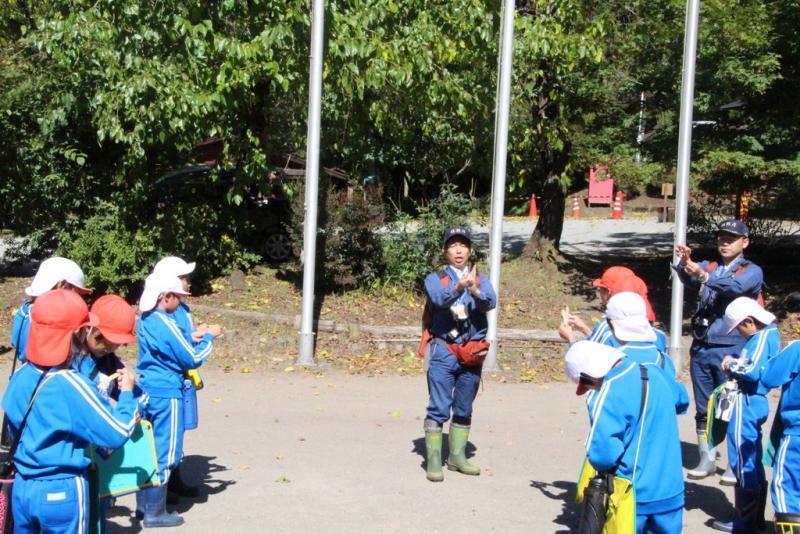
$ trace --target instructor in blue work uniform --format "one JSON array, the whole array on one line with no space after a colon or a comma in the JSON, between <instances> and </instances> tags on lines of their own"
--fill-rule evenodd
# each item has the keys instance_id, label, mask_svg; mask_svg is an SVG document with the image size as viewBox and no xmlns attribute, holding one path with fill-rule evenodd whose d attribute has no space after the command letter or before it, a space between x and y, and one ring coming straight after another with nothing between
<instances>
[{"instance_id":1,"label":"instructor in blue work uniform","mask_svg":"<svg viewBox=\"0 0 800 534\"><path fill-rule=\"evenodd\" d=\"M470 475L480 475L480 469L467 461L465 453L472 420L472 407L481 379L482 363L489 347L485 339L487 328L487 312L496 306L497 299L488 277L469 264L472 251L471 233L467 227L450 227L443 235L442 244L447 266L443 271L429 274L425 280L425 291L427 296L426 315L430 316L430 324L426 326L430 334L426 357L429 400L424 426L427 457L426 474L429 481L443 481L442 462L442 436L443 424L450 419L448 469Z\"/></svg>"},{"instance_id":2,"label":"instructor in blue work uniform","mask_svg":"<svg viewBox=\"0 0 800 534\"><path fill-rule=\"evenodd\" d=\"M687 476L693 479L703 478L716 472L716 458L714 449L710 449L705 438L708 399L715 387L728 380L720 364L726 355L739 354L746 341L737 331L728 336L724 316L726 307L738 297L760 298L763 282L763 273L759 267L744 258L744 251L749 244L749 231L746 224L736 219L729 219L719 223L716 239L720 261L693 262L690 248L682 245L676 247L678 262L674 267L680 279L685 285L699 290L699 301L697 310L692 319L692 332L693 340L690 351L691 360L690 367L696 410L696 423L699 459L697 467L688 471ZM732 485L737 482L729 467L720 483Z\"/></svg>"}]
</instances>

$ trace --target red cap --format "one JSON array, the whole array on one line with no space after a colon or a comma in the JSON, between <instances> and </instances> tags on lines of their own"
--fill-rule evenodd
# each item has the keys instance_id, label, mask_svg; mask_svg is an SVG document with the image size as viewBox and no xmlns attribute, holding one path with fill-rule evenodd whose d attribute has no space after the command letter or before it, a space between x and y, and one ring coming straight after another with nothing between
<instances>
[{"instance_id":1,"label":"red cap","mask_svg":"<svg viewBox=\"0 0 800 534\"><path fill-rule=\"evenodd\" d=\"M46 367L51 367L63 364L70 355L72 336L75 330L84 326L96 326L98 322L96 316L89 312L87 305L81 297L73 291L64 289L60 289L47 292L38 297L32 308L30 333L26 350L26 359L34 364Z\"/></svg>"},{"instance_id":2,"label":"red cap","mask_svg":"<svg viewBox=\"0 0 800 534\"><path fill-rule=\"evenodd\" d=\"M645 303L647 317L648 321L653 322L655 321L655 314L651 304L648 298L648 289L646 284L642 279L635 275L633 275L628 277L617 280L609 289L612 296L623 292L632 292L641 296Z\"/></svg>"},{"instance_id":3,"label":"red cap","mask_svg":"<svg viewBox=\"0 0 800 534\"><path fill-rule=\"evenodd\" d=\"M125 344L135 342L134 327L136 318L135 311L125 300L118 296L114 295L104 295L95 301L91 308L91 312L95 314L99 322L96 327L101 333L105 339L115 344Z\"/></svg>"},{"instance_id":4,"label":"red cap","mask_svg":"<svg viewBox=\"0 0 800 534\"><path fill-rule=\"evenodd\" d=\"M593 281L593 286L609 289L619 280L631 276L635 276L635 273L629 268L621 266L612 266L604 271L601 277Z\"/></svg>"}]
</instances>

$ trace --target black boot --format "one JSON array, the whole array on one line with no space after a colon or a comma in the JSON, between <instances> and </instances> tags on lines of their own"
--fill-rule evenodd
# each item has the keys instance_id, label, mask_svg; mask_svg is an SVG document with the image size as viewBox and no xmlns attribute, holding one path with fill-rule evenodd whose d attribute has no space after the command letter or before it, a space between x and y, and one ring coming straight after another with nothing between
<instances>
[{"instance_id":1,"label":"black boot","mask_svg":"<svg viewBox=\"0 0 800 534\"><path fill-rule=\"evenodd\" d=\"M199 487L186 485L183 481L180 475L180 466L177 466L170 475L167 488L169 493L175 494L180 497L195 498L199 495Z\"/></svg>"},{"instance_id":2,"label":"black boot","mask_svg":"<svg viewBox=\"0 0 800 534\"><path fill-rule=\"evenodd\" d=\"M759 532L758 519L758 514L761 509L760 502L761 489L751 490L746 490L736 486L734 490L735 502L735 512L733 518L728 521L715 520L712 524L713 529L725 532L730 532L740 534L756 534Z\"/></svg>"}]
</instances>

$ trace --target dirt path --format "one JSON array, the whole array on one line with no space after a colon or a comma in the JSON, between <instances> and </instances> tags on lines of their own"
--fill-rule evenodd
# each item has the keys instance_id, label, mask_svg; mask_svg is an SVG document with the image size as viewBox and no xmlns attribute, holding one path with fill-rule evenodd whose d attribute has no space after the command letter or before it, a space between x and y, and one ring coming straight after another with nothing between
<instances>
[{"instance_id":1,"label":"dirt path","mask_svg":"<svg viewBox=\"0 0 800 534\"><path fill-rule=\"evenodd\" d=\"M576 511L570 503L579 467L587 424L584 405L571 386L560 382L545 385L485 383L477 402L472 436L475 463L483 468L481 476L473 478L447 471L443 484L428 483L424 477L422 426L427 393L424 377L355 377L331 369L320 373L225 373L211 368L203 373L206 386L200 393L200 428L186 434L185 476L190 482L202 483L202 496L197 502L178 505L187 522L179 531L204 533L285 532L569 532L576 522ZM710 513L728 514L733 492L713 482L688 483L685 532L703 532ZM132 520L133 496L126 496L110 511L111 533L138 532L141 526ZM693 419L684 415L680 421L683 442L693 442ZM694 461L694 452L688 452L685 459Z\"/></svg>"}]
</instances>

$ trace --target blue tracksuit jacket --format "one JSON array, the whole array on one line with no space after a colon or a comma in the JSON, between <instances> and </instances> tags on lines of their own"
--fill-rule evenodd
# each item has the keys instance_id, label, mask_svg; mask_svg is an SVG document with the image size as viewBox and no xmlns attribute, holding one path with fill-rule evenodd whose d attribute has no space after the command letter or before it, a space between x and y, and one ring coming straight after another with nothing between
<instances>
[{"instance_id":1,"label":"blue tracksuit jacket","mask_svg":"<svg viewBox=\"0 0 800 534\"><path fill-rule=\"evenodd\" d=\"M675 367L670 357L664 352L659 350L654 342L628 342L619 348L625 354L627 358L641 364L652 364L657 366L664 371L665 376L670 377L677 400L676 409L676 414L682 414L686 413L689 403L689 398L688 393L684 385L677 381Z\"/></svg>"},{"instance_id":2,"label":"blue tracksuit jacket","mask_svg":"<svg viewBox=\"0 0 800 534\"><path fill-rule=\"evenodd\" d=\"M459 279L453 269L449 266L444 270L450 279L450 287L445 287L440 280L441 272L430 273L425 280L425 290L432 306L432 322L430 330L433 337L447 340L448 333L457 326L449 308L457 303L461 303L466 306L468 314L466 329L454 340L448 340L460 343L475 339L484 339L488 326L486 313L496 306L497 298L488 276L483 273L479 273L480 283L480 297L475 299L466 288L459 294L455 289Z\"/></svg>"},{"instance_id":3,"label":"blue tracksuit jacket","mask_svg":"<svg viewBox=\"0 0 800 534\"><path fill-rule=\"evenodd\" d=\"M784 427L783 435L800 436L800 381L795 379L800 373L800 341L793 341L767 363L767 367L761 375L761 384L767 388L782 387L782 394L778 412Z\"/></svg>"},{"instance_id":4,"label":"blue tracksuit jacket","mask_svg":"<svg viewBox=\"0 0 800 534\"><path fill-rule=\"evenodd\" d=\"M595 325L587 338L588 341L596 342L605 345L617 348L620 346L619 341L614 337L613 332L605 316L603 316Z\"/></svg>"},{"instance_id":5,"label":"blue tracksuit jacket","mask_svg":"<svg viewBox=\"0 0 800 534\"><path fill-rule=\"evenodd\" d=\"M170 315L183 333L186 338L190 343L194 343L190 334L195 330L195 328L189 307L182 301L176 311L170 314Z\"/></svg>"},{"instance_id":6,"label":"blue tracksuit jacket","mask_svg":"<svg viewBox=\"0 0 800 534\"><path fill-rule=\"evenodd\" d=\"M783 426L780 444L776 453L771 492L773 506L778 513L800 514L800 479L796 476L800 469L800 382L796 379L800 371L800 342L794 341L769 361L761 377L761 382L766 388L782 387L782 393L777 415Z\"/></svg>"},{"instance_id":7,"label":"blue tracksuit jacket","mask_svg":"<svg viewBox=\"0 0 800 534\"><path fill-rule=\"evenodd\" d=\"M770 390L760 382L760 378L770 359L778 352L780 345L779 330L772 324L767 326L749 338L740 353L737 365L732 367L729 372L731 377L735 378L739 387L727 431L728 452L730 464L740 487L751 490L758 490L765 484L766 478L761 460L762 454L762 426L769 414L769 404L765 396Z\"/></svg>"},{"instance_id":8,"label":"blue tracksuit jacket","mask_svg":"<svg viewBox=\"0 0 800 534\"><path fill-rule=\"evenodd\" d=\"M30 324L31 302L26 300L22 304L15 313L12 320L11 337L11 345L18 349L18 359L23 362L26 361L25 355L28 337L30 329Z\"/></svg>"},{"instance_id":9,"label":"blue tracksuit jacket","mask_svg":"<svg viewBox=\"0 0 800 534\"><path fill-rule=\"evenodd\" d=\"M97 394L94 386L84 377L72 369L56 376L43 385L34 402L14 458L19 474L24 478L58 478L83 474L90 462L85 453L86 446L90 444L114 449L123 445L133 431L137 405L131 392L121 392L117 406L113 408ZM37 382L43 371L34 365L26 364L12 377L3 400L3 408L8 416L11 430L14 435L21 422Z\"/></svg>"},{"instance_id":10,"label":"blue tracksuit jacket","mask_svg":"<svg viewBox=\"0 0 800 534\"><path fill-rule=\"evenodd\" d=\"M174 319L162 310L157 308L152 311L143 313L139 321L137 329L139 350L139 359L137 369L142 387L151 397L170 398L181 398L184 372L200 367L210 355L213 347L213 335L206 333L198 344L194 345L186 337Z\"/></svg>"},{"instance_id":11,"label":"blue tracksuit jacket","mask_svg":"<svg viewBox=\"0 0 800 534\"><path fill-rule=\"evenodd\" d=\"M648 391L642 418L640 418L642 383L639 364L626 358L609 371L596 397L592 415L593 424L586 442L587 456L593 467L602 473L615 470L617 475L631 480L636 494L637 516L662 513L682 508L684 504L684 487L679 434L676 412L679 402L673 384L674 380L653 364L645 364L648 376Z\"/></svg>"},{"instance_id":12,"label":"blue tracksuit jacket","mask_svg":"<svg viewBox=\"0 0 800 534\"><path fill-rule=\"evenodd\" d=\"M766 395L771 388L762 383L761 377L767 367L768 362L780 351L780 333L774 323L767 326L750 337L739 354L739 364L730 370L730 375L737 380L741 392L748 394Z\"/></svg>"},{"instance_id":13,"label":"blue tracksuit jacket","mask_svg":"<svg viewBox=\"0 0 800 534\"><path fill-rule=\"evenodd\" d=\"M680 279L686 286L700 290L698 309L707 308L712 310L716 318L710 325L706 337L705 342L712 345L743 346L746 340L735 330L731 335L727 335L727 328L724 322L724 312L729 303L741 296L757 299L763 284L763 273L760 267L746 260L741 256L726 269L720 262L714 271L709 274L709 281L702 285L695 279L686 274L683 266L678 263L674 267ZM710 261L703 261L699 263L703 271L707 269ZM735 273L745 263L745 270L737 275Z\"/></svg>"}]
</instances>

